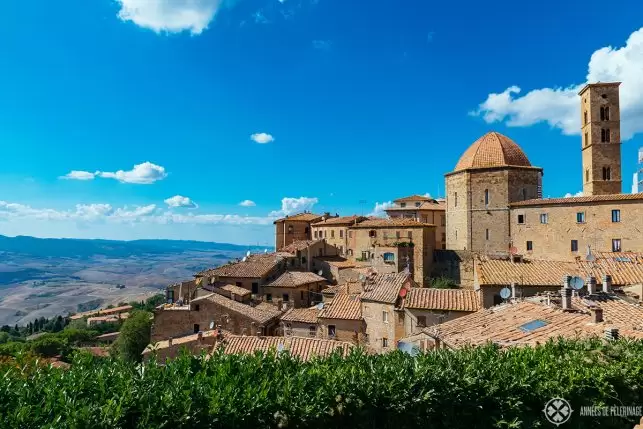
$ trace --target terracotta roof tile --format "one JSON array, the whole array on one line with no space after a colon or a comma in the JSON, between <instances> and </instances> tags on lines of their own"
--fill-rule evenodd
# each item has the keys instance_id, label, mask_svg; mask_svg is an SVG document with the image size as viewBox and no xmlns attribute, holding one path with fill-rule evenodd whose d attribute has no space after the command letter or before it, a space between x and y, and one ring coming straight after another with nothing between
<instances>
[{"instance_id":1,"label":"terracotta roof tile","mask_svg":"<svg viewBox=\"0 0 643 429\"><path fill-rule=\"evenodd\" d=\"M325 282L326 279L314 273L310 272L287 271L282 274L276 279L270 283L265 285L264 287L297 287L307 285L312 283L321 282Z\"/></svg>"},{"instance_id":2,"label":"terracotta roof tile","mask_svg":"<svg viewBox=\"0 0 643 429\"><path fill-rule=\"evenodd\" d=\"M480 301L478 292L473 290L457 289L415 288L411 288L405 298L405 307L413 309L438 310L463 311L473 312L480 310Z\"/></svg>"},{"instance_id":3,"label":"terracotta roof tile","mask_svg":"<svg viewBox=\"0 0 643 429\"><path fill-rule=\"evenodd\" d=\"M306 249L311 246L323 240L297 240L279 250L282 252L286 252L292 254L296 254L297 251L301 251Z\"/></svg>"},{"instance_id":4,"label":"terracotta roof tile","mask_svg":"<svg viewBox=\"0 0 643 429\"><path fill-rule=\"evenodd\" d=\"M402 218L392 218L388 219L382 218L373 218L364 221L355 225L349 228L374 228L378 227L391 228L403 228L426 227L431 227L436 225L415 221L414 219Z\"/></svg>"},{"instance_id":5,"label":"terracotta roof tile","mask_svg":"<svg viewBox=\"0 0 643 429\"><path fill-rule=\"evenodd\" d=\"M212 293L192 300L192 303L196 303L202 301L209 301L213 302L250 319L261 325L265 324L278 317L281 313L277 308L268 304L265 306L258 305L254 307L239 302L216 293Z\"/></svg>"},{"instance_id":6,"label":"terracotta roof tile","mask_svg":"<svg viewBox=\"0 0 643 429\"><path fill-rule=\"evenodd\" d=\"M604 257L600 253L592 264L587 262L528 260L521 262L512 262L508 260L484 260L475 262L476 275L481 286L493 285L500 286L506 286L514 282L518 285L541 286L562 286L564 276L568 275L586 278L592 276L596 277L599 284L605 274L611 275L613 286L623 286L643 283L643 263L641 263L641 254L625 253L610 258ZM620 262L615 258L621 258Z\"/></svg>"},{"instance_id":7,"label":"terracotta roof tile","mask_svg":"<svg viewBox=\"0 0 643 429\"><path fill-rule=\"evenodd\" d=\"M319 315L319 318L330 319L355 320L362 320L361 302L358 294L349 294L345 287L339 292L335 294L331 302L325 303L323 308Z\"/></svg>"},{"instance_id":8,"label":"terracotta roof tile","mask_svg":"<svg viewBox=\"0 0 643 429\"><path fill-rule=\"evenodd\" d=\"M574 311L564 311L557 307L539 302L535 299L522 301L514 304L504 304L455 319L424 330L429 334L440 338L447 344L453 347L469 344L476 345L491 341L504 346L521 345L532 345L538 342L544 342L551 338L562 337L585 337L602 334L607 327L618 327L621 335L637 338L643 338L643 308L612 296L599 296L591 299L573 298ZM589 310L590 306L597 306L603 309L603 322L593 324ZM537 322L531 327L526 324Z\"/></svg>"},{"instance_id":9,"label":"terracotta roof tile","mask_svg":"<svg viewBox=\"0 0 643 429\"><path fill-rule=\"evenodd\" d=\"M405 286L408 290L415 284L411 279L411 275L405 272L401 272L399 273L394 273L378 274L373 277L373 280L367 280L361 299L366 300L381 302L392 304L396 302L401 288Z\"/></svg>"},{"instance_id":10,"label":"terracotta roof tile","mask_svg":"<svg viewBox=\"0 0 643 429\"><path fill-rule=\"evenodd\" d=\"M311 307L309 308L293 308L287 311L281 318L282 321L287 322L296 322L316 324L317 323L319 310L317 307Z\"/></svg>"},{"instance_id":11,"label":"terracotta roof tile","mask_svg":"<svg viewBox=\"0 0 643 429\"><path fill-rule=\"evenodd\" d=\"M143 352L143 354L147 354L155 350L164 349L171 347L175 347L186 346L192 343L196 343L198 340L198 333L193 334L175 338L172 339L172 344L170 347L170 340L165 340L159 341L153 344L149 344ZM217 330L202 331L202 338L206 339L206 343L208 342L212 342L217 334ZM221 331L230 335L233 335L227 331Z\"/></svg>"},{"instance_id":12,"label":"terracotta roof tile","mask_svg":"<svg viewBox=\"0 0 643 429\"><path fill-rule=\"evenodd\" d=\"M278 352L280 347L289 352L291 356L299 358L305 361L315 357L323 357L329 355L338 349L344 356L354 347L351 343L331 340L301 337L262 337L240 336L226 336L222 345L225 354L251 354L258 351L265 352L272 350Z\"/></svg>"},{"instance_id":13,"label":"terracotta roof tile","mask_svg":"<svg viewBox=\"0 0 643 429\"><path fill-rule=\"evenodd\" d=\"M319 261L324 262L332 266L339 268L351 268L355 267L355 263L344 258L340 257L328 256L323 257L314 257L314 259Z\"/></svg>"},{"instance_id":14,"label":"terracotta roof tile","mask_svg":"<svg viewBox=\"0 0 643 429\"><path fill-rule=\"evenodd\" d=\"M229 284L222 286L221 289L226 291L243 297L244 296L251 295L251 291L242 287L230 284Z\"/></svg>"},{"instance_id":15,"label":"terracotta roof tile","mask_svg":"<svg viewBox=\"0 0 643 429\"><path fill-rule=\"evenodd\" d=\"M468 169L497 167L502 166L512 166L531 167L531 164L522 149L513 141L507 137L497 132L489 132L474 142L464 153L456 165L454 171L460 171Z\"/></svg>"},{"instance_id":16,"label":"terracotta roof tile","mask_svg":"<svg viewBox=\"0 0 643 429\"><path fill-rule=\"evenodd\" d=\"M422 195L413 195L405 197L404 197L393 200L394 203L409 202L414 202L418 201L427 202L431 202L436 201L435 199Z\"/></svg>"},{"instance_id":17,"label":"terracotta roof tile","mask_svg":"<svg viewBox=\"0 0 643 429\"><path fill-rule=\"evenodd\" d=\"M399 205L395 205L385 209L387 213L391 212L406 211L431 210L438 211L442 211L446 210L446 204L443 202L432 201L434 202L423 202L417 207L414 205L403 207Z\"/></svg>"},{"instance_id":18,"label":"terracotta roof tile","mask_svg":"<svg viewBox=\"0 0 643 429\"><path fill-rule=\"evenodd\" d=\"M71 320L75 320L90 316L97 315L104 316L130 311L133 307L129 305L117 307L111 308L106 308L84 312L75 314L69 317Z\"/></svg>"},{"instance_id":19,"label":"terracotta roof tile","mask_svg":"<svg viewBox=\"0 0 643 429\"><path fill-rule=\"evenodd\" d=\"M300 213L298 214L290 215L286 217L275 220L274 223L282 222L287 220L288 221L296 221L313 222L321 219L324 215L320 215L311 213Z\"/></svg>"},{"instance_id":20,"label":"terracotta roof tile","mask_svg":"<svg viewBox=\"0 0 643 429\"><path fill-rule=\"evenodd\" d=\"M197 276L206 277L212 277L217 276L224 277L247 278L262 278L278 266L279 260L286 255L282 253L269 253L265 254L260 254L250 255L245 262L241 261L229 263L216 268L203 271L197 274Z\"/></svg>"},{"instance_id":21,"label":"terracotta roof tile","mask_svg":"<svg viewBox=\"0 0 643 429\"><path fill-rule=\"evenodd\" d=\"M358 223L367 219L366 217L362 216L353 215L351 216L344 216L340 217L328 218L324 220L321 220L312 224L313 227L336 226L348 225L349 226Z\"/></svg>"},{"instance_id":22,"label":"terracotta roof tile","mask_svg":"<svg viewBox=\"0 0 643 429\"><path fill-rule=\"evenodd\" d=\"M539 206L552 205L574 205L586 203L621 201L636 200L643 200L643 193L639 193L635 194L615 194L605 195L585 196L562 198L538 199L534 199L511 203L510 206L513 207Z\"/></svg>"}]
</instances>

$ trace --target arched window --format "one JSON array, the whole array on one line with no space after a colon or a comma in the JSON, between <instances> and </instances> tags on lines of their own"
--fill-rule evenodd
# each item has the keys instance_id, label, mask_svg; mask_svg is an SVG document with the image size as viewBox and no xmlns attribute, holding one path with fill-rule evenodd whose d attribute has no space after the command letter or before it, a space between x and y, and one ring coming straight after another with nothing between
<instances>
[{"instance_id":1,"label":"arched window","mask_svg":"<svg viewBox=\"0 0 643 429\"><path fill-rule=\"evenodd\" d=\"M600 107L600 120L603 121L605 120L605 109L604 107Z\"/></svg>"},{"instance_id":2,"label":"arched window","mask_svg":"<svg viewBox=\"0 0 643 429\"><path fill-rule=\"evenodd\" d=\"M604 112L605 120L608 121L610 120L610 115L609 106L607 106L604 108Z\"/></svg>"},{"instance_id":3,"label":"arched window","mask_svg":"<svg viewBox=\"0 0 643 429\"><path fill-rule=\"evenodd\" d=\"M603 180L607 181L611 180L611 168L609 167L603 167Z\"/></svg>"}]
</instances>

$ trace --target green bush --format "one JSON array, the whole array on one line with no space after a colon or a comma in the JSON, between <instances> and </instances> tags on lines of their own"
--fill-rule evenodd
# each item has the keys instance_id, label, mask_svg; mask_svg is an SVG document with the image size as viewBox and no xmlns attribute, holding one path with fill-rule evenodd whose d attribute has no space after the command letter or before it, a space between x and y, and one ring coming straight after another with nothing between
<instances>
[{"instance_id":1,"label":"green bush","mask_svg":"<svg viewBox=\"0 0 643 429\"><path fill-rule=\"evenodd\" d=\"M231 356L216 354L211 358L183 356L162 366L152 362L141 365L122 360L98 359L78 352L69 370L0 364L0 414L2 427L13 428L287 428L541 428L554 427L545 420L542 410L549 399L558 396L568 399L575 411L563 428L633 428L636 418L598 417L580 417L578 411L582 405L643 405L643 342L618 341L608 344L593 340L551 342L537 347L502 350L492 345L453 351L442 350L413 357L400 352L378 355L366 355L359 351L345 358L335 356L303 363L284 355Z\"/></svg>"},{"instance_id":2,"label":"green bush","mask_svg":"<svg viewBox=\"0 0 643 429\"><path fill-rule=\"evenodd\" d=\"M430 278L429 284L431 288L446 289L456 289L460 287L457 284L453 279L446 277L439 277L435 278Z\"/></svg>"}]
</instances>

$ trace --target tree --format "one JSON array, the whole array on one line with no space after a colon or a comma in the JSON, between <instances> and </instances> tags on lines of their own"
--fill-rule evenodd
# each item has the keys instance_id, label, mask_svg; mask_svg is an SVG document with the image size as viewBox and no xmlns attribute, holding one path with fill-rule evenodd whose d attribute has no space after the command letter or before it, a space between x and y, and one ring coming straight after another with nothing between
<instances>
[{"instance_id":1,"label":"tree","mask_svg":"<svg viewBox=\"0 0 643 429\"><path fill-rule=\"evenodd\" d=\"M52 334L44 334L44 335L34 340L30 344L32 352L45 357L52 357L58 355L65 355L70 351L67 343L64 339Z\"/></svg>"},{"instance_id":2,"label":"tree","mask_svg":"<svg viewBox=\"0 0 643 429\"><path fill-rule=\"evenodd\" d=\"M453 279L446 277L442 276L444 277L440 277L431 279L429 283L431 288L444 289L455 289L459 288L459 287Z\"/></svg>"},{"instance_id":3,"label":"tree","mask_svg":"<svg viewBox=\"0 0 643 429\"><path fill-rule=\"evenodd\" d=\"M119 336L116 342L116 348L120 357L126 361L140 362L141 358L141 354L150 341L150 334L152 321L150 312L140 311L135 311L122 325Z\"/></svg>"}]
</instances>

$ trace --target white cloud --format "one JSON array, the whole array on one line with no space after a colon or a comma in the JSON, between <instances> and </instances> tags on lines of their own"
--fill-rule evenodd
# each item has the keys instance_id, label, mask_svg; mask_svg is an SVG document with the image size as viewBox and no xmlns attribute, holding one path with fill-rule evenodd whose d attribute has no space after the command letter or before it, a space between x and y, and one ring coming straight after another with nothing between
<instances>
[{"instance_id":1,"label":"white cloud","mask_svg":"<svg viewBox=\"0 0 643 429\"><path fill-rule=\"evenodd\" d=\"M163 201L170 207L179 207L196 208L199 206L194 202L190 198L179 195L174 196L166 199Z\"/></svg>"},{"instance_id":2,"label":"white cloud","mask_svg":"<svg viewBox=\"0 0 643 429\"><path fill-rule=\"evenodd\" d=\"M255 141L256 143L263 144L269 143L274 141L274 137L272 135L265 133L261 132L263 133L257 133L253 134L250 136L251 140Z\"/></svg>"},{"instance_id":3,"label":"white cloud","mask_svg":"<svg viewBox=\"0 0 643 429\"><path fill-rule=\"evenodd\" d=\"M241 202L240 201L239 205L245 207L251 207L256 206L255 202L254 202L250 200L245 200Z\"/></svg>"},{"instance_id":4,"label":"white cloud","mask_svg":"<svg viewBox=\"0 0 643 429\"><path fill-rule=\"evenodd\" d=\"M272 211L268 216L276 216L276 217L289 215L298 213L306 211L312 211L313 206L318 203L318 198L312 198L306 197L292 198L287 197L282 199L282 205L281 210L276 211Z\"/></svg>"},{"instance_id":5,"label":"white cloud","mask_svg":"<svg viewBox=\"0 0 643 429\"><path fill-rule=\"evenodd\" d=\"M91 180L97 177L115 179L122 183L139 184L150 184L168 177L164 167L148 162L143 163L135 165L131 170L127 171L120 170L115 172L107 172L97 171L93 173L86 171L80 171L74 170L59 178L70 180Z\"/></svg>"},{"instance_id":6,"label":"white cloud","mask_svg":"<svg viewBox=\"0 0 643 429\"><path fill-rule=\"evenodd\" d=\"M583 196L583 191L580 191L572 195L571 193L566 193L564 196L564 198L579 197Z\"/></svg>"},{"instance_id":7,"label":"white cloud","mask_svg":"<svg viewBox=\"0 0 643 429\"><path fill-rule=\"evenodd\" d=\"M393 206L394 205L392 201L390 201L381 203L376 202L373 212L369 213L368 217L369 216L381 217L385 217L387 216L385 210Z\"/></svg>"},{"instance_id":8,"label":"white cloud","mask_svg":"<svg viewBox=\"0 0 643 429\"><path fill-rule=\"evenodd\" d=\"M92 180L95 178L95 174L90 172L73 170L74 171L72 171L65 175L60 177L61 179L74 180Z\"/></svg>"},{"instance_id":9,"label":"white cloud","mask_svg":"<svg viewBox=\"0 0 643 429\"><path fill-rule=\"evenodd\" d=\"M194 35L201 34L208 26L225 0L116 0L121 6L117 16L123 21L130 21L141 27L153 30L157 33L165 32L176 33L187 31Z\"/></svg>"},{"instance_id":10,"label":"white cloud","mask_svg":"<svg viewBox=\"0 0 643 429\"><path fill-rule=\"evenodd\" d=\"M486 100L472 114L483 118L487 123L504 122L509 126L521 127L543 122L548 123L551 127L560 129L565 135L575 135L580 133L580 105L578 92L587 83L620 81L621 135L623 140L630 139L634 134L643 132L643 69L643 27L631 34L622 48L604 47L595 51L590 58L585 82L564 87L535 89L520 97L521 88L517 86L510 86L503 92L489 94Z\"/></svg>"}]
</instances>

